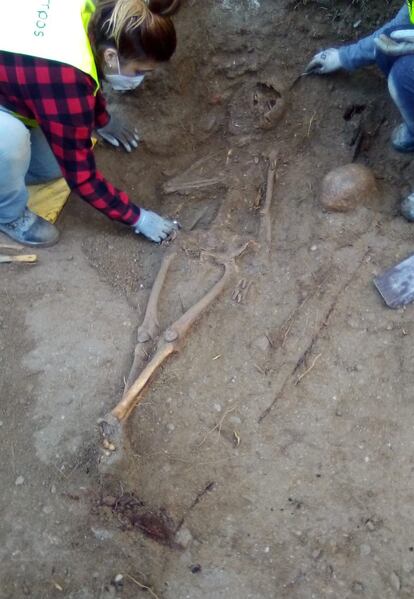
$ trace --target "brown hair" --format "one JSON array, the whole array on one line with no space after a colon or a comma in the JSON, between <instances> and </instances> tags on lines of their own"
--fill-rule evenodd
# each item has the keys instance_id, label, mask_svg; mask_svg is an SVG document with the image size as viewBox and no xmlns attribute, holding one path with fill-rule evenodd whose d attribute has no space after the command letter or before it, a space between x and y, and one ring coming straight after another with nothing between
<instances>
[{"instance_id":1,"label":"brown hair","mask_svg":"<svg viewBox=\"0 0 414 599\"><path fill-rule=\"evenodd\" d=\"M99 54L103 47L113 47L117 49L121 60L142 59L151 59L159 62L168 61L175 52L177 40L175 28L170 15L177 13L182 0L98 0L96 10L91 20L89 32L94 49Z\"/></svg>"}]
</instances>

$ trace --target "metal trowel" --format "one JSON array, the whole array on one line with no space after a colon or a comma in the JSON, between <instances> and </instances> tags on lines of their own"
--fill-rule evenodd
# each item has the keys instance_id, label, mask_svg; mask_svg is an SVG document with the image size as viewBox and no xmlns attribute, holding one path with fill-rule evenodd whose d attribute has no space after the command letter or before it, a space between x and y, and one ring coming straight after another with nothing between
<instances>
[{"instance_id":1,"label":"metal trowel","mask_svg":"<svg viewBox=\"0 0 414 599\"><path fill-rule=\"evenodd\" d=\"M400 308L414 301L414 254L413 254L390 269L386 271L374 279L374 284L384 300L387 306L393 309Z\"/></svg>"}]
</instances>

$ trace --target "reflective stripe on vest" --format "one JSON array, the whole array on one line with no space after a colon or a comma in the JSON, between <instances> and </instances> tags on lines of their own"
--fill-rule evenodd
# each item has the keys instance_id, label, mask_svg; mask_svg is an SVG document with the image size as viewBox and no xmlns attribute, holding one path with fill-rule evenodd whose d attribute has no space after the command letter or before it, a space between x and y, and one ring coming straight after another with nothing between
<instances>
[{"instance_id":1,"label":"reflective stripe on vest","mask_svg":"<svg viewBox=\"0 0 414 599\"><path fill-rule=\"evenodd\" d=\"M99 80L93 54L87 33L87 29L91 16L95 10L95 6L92 0L11 0L4 3L2 7L0 25L0 50L47 59L70 65L91 76L97 84L96 92L99 88Z\"/></svg>"},{"instance_id":2,"label":"reflective stripe on vest","mask_svg":"<svg viewBox=\"0 0 414 599\"><path fill-rule=\"evenodd\" d=\"M407 0L408 10L410 18L411 23L413 23L414 25L414 0Z\"/></svg>"}]
</instances>

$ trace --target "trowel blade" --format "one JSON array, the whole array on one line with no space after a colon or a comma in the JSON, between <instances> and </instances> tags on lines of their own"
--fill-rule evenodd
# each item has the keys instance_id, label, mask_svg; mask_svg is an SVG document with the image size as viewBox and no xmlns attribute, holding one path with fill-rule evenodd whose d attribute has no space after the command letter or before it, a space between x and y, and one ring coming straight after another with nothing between
<instances>
[{"instance_id":1,"label":"trowel blade","mask_svg":"<svg viewBox=\"0 0 414 599\"><path fill-rule=\"evenodd\" d=\"M396 309L408 304L414 301L414 253L412 255L374 279L374 284L383 298L389 308Z\"/></svg>"}]
</instances>

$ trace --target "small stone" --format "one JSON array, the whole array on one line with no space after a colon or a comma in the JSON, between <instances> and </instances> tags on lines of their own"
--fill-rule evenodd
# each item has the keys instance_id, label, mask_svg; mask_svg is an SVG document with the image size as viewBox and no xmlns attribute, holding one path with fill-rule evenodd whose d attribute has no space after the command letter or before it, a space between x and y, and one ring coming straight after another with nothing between
<instances>
[{"instance_id":1,"label":"small stone","mask_svg":"<svg viewBox=\"0 0 414 599\"><path fill-rule=\"evenodd\" d=\"M321 202L323 207L328 211L345 212L349 212L355 209L359 205L369 204L370 200L379 192L373 172L368 168L362 165L356 164L349 164L334 169L327 174L322 183Z\"/></svg>"},{"instance_id":2,"label":"small stone","mask_svg":"<svg viewBox=\"0 0 414 599\"><path fill-rule=\"evenodd\" d=\"M313 245L310 247L310 251L313 252L315 252L318 248L318 246L317 245Z\"/></svg>"},{"instance_id":3,"label":"small stone","mask_svg":"<svg viewBox=\"0 0 414 599\"><path fill-rule=\"evenodd\" d=\"M366 544L361 544L360 547L360 555L362 556L366 556L370 555L371 551L371 549L370 545Z\"/></svg>"},{"instance_id":4,"label":"small stone","mask_svg":"<svg viewBox=\"0 0 414 599\"><path fill-rule=\"evenodd\" d=\"M315 561L319 559L322 555L323 552L322 549L318 549L314 551L313 550L312 557Z\"/></svg>"},{"instance_id":5,"label":"small stone","mask_svg":"<svg viewBox=\"0 0 414 599\"><path fill-rule=\"evenodd\" d=\"M354 581L352 584L351 589L353 593L358 594L362 594L364 591L364 586L361 582L357 581Z\"/></svg>"},{"instance_id":6,"label":"small stone","mask_svg":"<svg viewBox=\"0 0 414 599\"><path fill-rule=\"evenodd\" d=\"M171 423L170 422L167 426L167 429L171 432L173 432L175 429L175 425Z\"/></svg>"},{"instance_id":7,"label":"small stone","mask_svg":"<svg viewBox=\"0 0 414 599\"><path fill-rule=\"evenodd\" d=\"M190 566L190 569L193 574L197 574L201 572L202 570L202 566L199 564L194 564Z\"/></svg>"},{"instance_id":8,"label":"small stone","mask_svg":"<svg viewBox=\"0 0 414 599\"><path fill-rule=\"evenodd\" d=\"M90 527L96 539L100 541L103 541L111 539L113 537L113 533L105 529L101 528Z\"/></svg>"},{"instance_id":9,"label":"small stone","mask_svg":"<svg viewBox=\"0 0 414 599\"><path fill-rule=\"evenodd\" d=\"M115 506L117 501L116 497L108 495L108 496L103 497L102 501L102 505L109 507L113 507Z\"/></svg>"},{"instance_id":10,"label":"small stone","mask_svg":"<svg viewBox=\"0 0 414 599\"><path fill-rule=\"evenodd\" d=\"M23 476L18 476L15 482L15 485L18 486L19 486L23 485L25 480Z\"/></svg>"},{"instance_id":11,"label":"small stone","mask_svg":"<svg viewBox=\"0 0 414 599\"><path fill-rule=\"evenodd\" d=\"M390 576L390 582L392 587L397 591L399 591L401 588L401 582L399 577L395 571L393 571Z\"/></svg>"},{"instance_id":12,"label":"small stone","mask_svg":"<svg viewBox=\"0 0 414 599\"><path fill-rule=\"evenodd\" d=\"M51 494L56 494L56 487L53 483L50 489Z\"/></svg>"},{"instance_id":13,"label":"small stone","mask_svg":"<svg viewBox=\"0 0 414 599\"><path fill-rule=\"evenodd\" d=\"M122 574L117 574L114 578L112 582L113 586L117 589L115 590L120 590L123 588L124 582L124 578Z\"/></svg>"},{"instance_id":14,"label":"small stone","mask_svg":"<svg viewBox=\"0 0 414 599\"><path fill-rule=\"evenodd\" d=\"M189 546L193 539L192 535L189 529L185 527L181 527L177 533L176 532L175 541L185 549Z\"/></svg>"},{"instance_id":15,"label":"small stone","mask_svg":"<svg viewBox=\"0 0 414 599\"><path fill-rule=\"evenodd\" d=\"M214 407L215 411L219 412L219 414L222 410L222 406L220 404L216 403L215 405L214 403Z\"/></svg>"},{"instance_id":16,"label":"small stone","mask_svg":"<svg viewBox=\"0 0 414 599\"><path fill-rule=\"evenodd\" d=\"M268 338L266 335L262 335L254 340L253 343L253 348L258 349L263 352L267 352L270 348L270 343Z\"/></svg>"},{"instance_id":17,"label":"small stone","mask_svg":"<svg viewBox=\"0 0 414 599\"><path fill-rule=\"evenodd\" d=\"M212 132L215 128L217 124L217 115L213 112L211 112L204 116L203 116L200 122L200 128L207 133L208 133Z\"/></svg>"},{"instance_id":18,"label":"small stone","mask_svg":"<svg viewBox=\"0 0 414 599\"><path fill-rule=\"evenodd\" d=\"M3 426L3 421L0 420L0 427Z\"/></svg>"},{"instance_id":19,"label":"small stone","mask_svg":"<svg viewBox=\"0 0 414 599\"><path fill-rule=\"evenodd\" d=\"M373 531L375 530L375 525L372 520L368 520L366 523L366 526L368 530L372 532Z\"/></svg>"}]
</instances>

